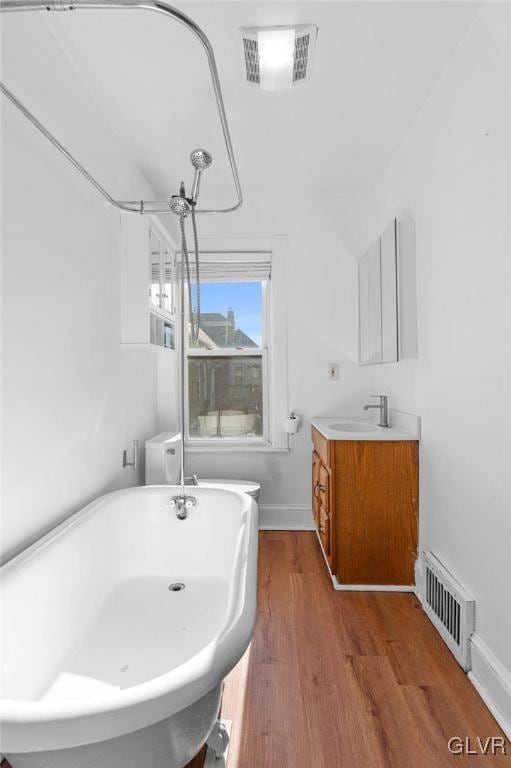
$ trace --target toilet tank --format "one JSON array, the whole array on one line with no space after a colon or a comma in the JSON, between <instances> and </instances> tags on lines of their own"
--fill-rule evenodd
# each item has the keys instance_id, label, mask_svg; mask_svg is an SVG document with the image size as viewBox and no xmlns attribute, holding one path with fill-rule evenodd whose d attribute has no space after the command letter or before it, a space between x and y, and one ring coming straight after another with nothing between
<instances>
[{"instance_id":1,"label":"toilet tank","mask_svg":"<svg viewBox=\"0 0 511 768\"><path fill-rule=\"evenodd\" d=\"M165 484L174 485L179 483L180 477L181 445L181 432L163 432L146 441L145 446L145 485L156 485Z\"/></svg>"}]
</instances>

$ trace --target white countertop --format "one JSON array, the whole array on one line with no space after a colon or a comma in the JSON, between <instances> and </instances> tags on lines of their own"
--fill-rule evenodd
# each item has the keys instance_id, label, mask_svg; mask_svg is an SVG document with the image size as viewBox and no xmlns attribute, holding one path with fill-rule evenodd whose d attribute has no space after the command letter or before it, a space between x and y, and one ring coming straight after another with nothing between
<instances>
[{"instance_id":1,"label":"white countertop","mask_svg":"<svg viewBox=\"0 0 511 768\"><path fill-rule=\"evenodd\" d=\"M370 441L402 441L406 440L415 441L420 439L420 420L417 416L398 411L390 410L390 417L391 426L387 428L378 426L374 421L355 418L339 417L319 417L311 419L311 423L327 440Z\"/></svg>"}]
</instances>

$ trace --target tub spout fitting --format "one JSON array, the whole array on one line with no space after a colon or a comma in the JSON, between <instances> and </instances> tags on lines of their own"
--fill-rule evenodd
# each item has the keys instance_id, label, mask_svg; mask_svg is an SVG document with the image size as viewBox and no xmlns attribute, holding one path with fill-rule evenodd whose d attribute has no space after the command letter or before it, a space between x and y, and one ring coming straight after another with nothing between
<instances>
[{"instance_id":1,"label":"tub spout fitting","mask_svg":"<svg viewBox=\"0 0 511 768\"><path fill-rule=\"evenodd\" d=\"M61 11L74 10L73 2L66 2L66 0L48 0L47 4L46 9L50 11Z\"/></svg>"},{"instance_id":2,"label":"tub spout fitting","mask_svg":"<svg viewBox=\"0 0 511 768\"><path fill-rule=\"evenodd\" d=\"M182 520L186 519L188 512L196 507L197 502L196 497L184 495L177 495L172 497L169 503L170 508L174 510L178 519Z\"/></svg>"}]
</instances>

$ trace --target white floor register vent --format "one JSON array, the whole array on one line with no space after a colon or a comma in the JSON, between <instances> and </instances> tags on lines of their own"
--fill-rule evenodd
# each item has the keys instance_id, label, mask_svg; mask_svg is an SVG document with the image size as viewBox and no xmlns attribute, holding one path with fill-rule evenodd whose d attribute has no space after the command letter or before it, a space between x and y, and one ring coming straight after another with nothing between
<instances>
[{"instance_id":1,"label":"white floor register vent","mask_svg":"<svg viewBox=\"0 0 511 768\"><path fill-rule=\"evenodd\" d=\"M423 556L424 581L423 588L423 608L433 623L459 663L467 672L470 668L470 639L475 627L475 601L451 574L430 551L424 551Z\"/></svg>"}]
</instances>

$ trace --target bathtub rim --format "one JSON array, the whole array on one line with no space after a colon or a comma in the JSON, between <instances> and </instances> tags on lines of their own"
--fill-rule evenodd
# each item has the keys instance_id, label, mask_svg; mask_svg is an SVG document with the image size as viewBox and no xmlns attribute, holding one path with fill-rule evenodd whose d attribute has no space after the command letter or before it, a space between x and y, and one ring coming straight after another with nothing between
<instances>
[{"instance_id":1,"label":"bathtub rim","mask_svg":"<svg viewBox=\"0 0 511 768\"><path fill-rule=\"evenodd\" d=\"M240 515L246 518L240 525L236 562L240 563L237 575L238 593L233 603L235 612L230 611L225 623L213 639L185 662L162 675L114 693L93 697L52 701L30 700L6 698L0 699L0 719L2 723L2 751L36 751L32 748L16 749L4 742L11 742L8 732L11 726L16 730L21 727L40 726L58 721L65 725L66 721L101 717L116 712L129 711L152 702L169 699L166 711L170 715L190 705L214 686L239 660L249 644L254 626L256 601L254 585L257 571L257 504L247 494L229 489L217 488L204 488L208 495L229 494L240 501ZM177 486L162 485L138 486L109 492L93 500L3 565L0 570L0 575L5 574L43 552L49 544L96 513L110 499L130 495L138 495L153 489L161 489L170 495ZM181 699L174 708L170 705L173 695ZM81 743L92 743L103 738L89 738ZM129 732L132 728L120 729L116 733Z\"/></svg>"}]
</instances>

